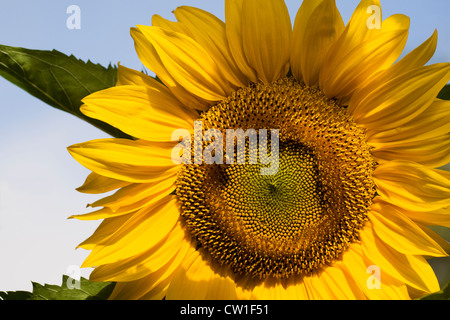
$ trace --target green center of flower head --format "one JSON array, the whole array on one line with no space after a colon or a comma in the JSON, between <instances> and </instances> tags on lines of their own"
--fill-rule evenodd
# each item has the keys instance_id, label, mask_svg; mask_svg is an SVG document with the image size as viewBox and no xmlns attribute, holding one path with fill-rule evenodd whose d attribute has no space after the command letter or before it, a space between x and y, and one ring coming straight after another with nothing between
<instances>
[{"instance_id":1,"label":"green center of flower head","mask_svg":"<svg viewBox=\"0 0 450 320\"><path fill-rule=\"evenodd\" d=\"M268 168L267 162L262 161L262 144L257 145L259 153L258 161L253 163L249 161L255 145L247 138L245 159L240 159L236 149L223 150L224 157L236 159L236 163L200 164L184 164L177 181L177 193L186 227L211 259L220 265L229 267L236 277L265 279L269 277L280 278L308 274L335 260L358 238L359 232L367 218L367 212L375 195L375 186L371 177L375 166L365 139L364 131L355 124L344 108L332 100L327 99L319 89L307 87L292 78L286 78L270 84L255 84L241 89L203 114L201 118L203 130L216 129L226 135L229 129L242 129L245 133L252 129L258 133L276 128L279 133L279 143L275 149L271 143L263 144L269 147L264 151L278 163L269 174L262 174L262 169Z\"/></svg>"},{"instance_id":2,"label":"green center of flower head","mask_svg":"<svg viewBox=\"0 0 450 320\"><path fill-rule=\"evenodd\" d=\"M314 156L304 147L290 142L281 144L279 155L279 168L275 174L267 175L261 175L261 164L253 165L236 165L224 166L220 172L222 180L226 182L220 190L219 199L226 200L216 202L218 210L224 203L229 217L226 225L233 225L234 230L242 229L242 241L250 234L266 238L267 244L272 239L289 239L298 241L302 240L301 234L308 230L308 226L318 223L322 215L321 190L317 180L317 168L314 162Z\"/></svg>"}]
</instances>

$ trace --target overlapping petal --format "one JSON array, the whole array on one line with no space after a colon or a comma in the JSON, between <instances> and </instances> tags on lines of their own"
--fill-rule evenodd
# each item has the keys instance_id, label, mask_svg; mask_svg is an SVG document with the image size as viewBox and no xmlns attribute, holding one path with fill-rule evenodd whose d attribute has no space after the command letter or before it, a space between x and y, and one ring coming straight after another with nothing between
<instances>
[{"instance_id":1,"label":"overlapping petal","mask_svg":"<svg viewBox=\"0 0 450 320\"><path fill-rule=\"evenodd\" d=\"M417 223L422 224L426 226L431 225L437 225L446 227L450 227L450 206L440 208L436 209L424 207L422 207L420 211L411 209L405 206L401 207L397 207L397 209Z\"/></svg>"},{"instance_id":2,"label":"overlapping petal","mask_svg":"<svg viewBox=\"0 0 450 320\"><path fill-rule=\"evenodd\" d=\"M167 196L166 198L151 206L145 208L139 211L119 227L116 232L94 247L91 253L83 263L83 267L97 266L121 261L142 253L153 247L165 239L175 226L179 218L179 210L176 204L176 198L173 196Z\"/></svg>"},{"instance_id":3,"label":"overlapping petal","mask_svg":"<svg viewBox=\"0 0 450 320\"><path fill-rule=\"evenodd\" d=\"M368 77L367 81L359 88L355 92L352 96L349 104L350 108L356 104L352 101L360 99L363 96L370 93L373 89L383 83L417 68L422 67L431 59L435 52L437 45L437 31L435 31L430 38L428 38L425 42L388 68Z\"/></svg>"},{"instance_id":4,"label":"overlapping petal","mask_svg":"<svg viewBox=\"0 0 450 320\"><path fill-rule=\"evenodd\" d=\"M239 69L233 57L228 43L225 23L210 13L203 10L192 7L183 6L177 8L174 12L177 19L188 31L192 36L208 53L212 58L227 80L233 85L237 87L242 87L249 84L249 80Z\"/></svg>"},{"instance_id":5,"label":"overlapping petal","mask_svg":"<svg viewBox=\"0 0 450 320\"><path fill-rule=\"evenodd\" d=\"M429 236L415 223L393 206L378 200L372 207L369 218L371 221L375 232L379 238L394 249L404 254L442 257L447 255L441 246Z\"/></svg>"},{"instance_id":6,"label":"overlapping petal","mask_svg":"<svg viewBox=\"0 0 450 320\"><path fill-rule=\"evenodd\" d=\"M161 28L175 32L184 34L188 36L192 37L192 34L189 30L186 25L178 22L168 20L158 15L153 15L152 18L152 26L161 27Z\"/></svg>"},{"instance_id":7,"label":"overlapping petal","mask_svg":"<svg viewBox=\"0 0 450 320\"><path fill-rule=\"evenodd\" d=\"M363 300L368 299L358 287L357 283L350 273L346 270L344 266L342 261L337 261L331 266L325 267L320 275L320 279L324 286L328 287L328 289L331 294L333 300L338 300L342 299L349 300Z\"/></svg>"},{"instance_id":8,"label":"overlapping petal","mask_svg":"<svg viewBox=\"0 0 450 320\"><path fill-rule=\"evenodd\" d=\"M243 4L244 0L225 0L225 4L226 32L227 38L231 53L238 67L245 76L251 81L256 82L258 81L258 77L257 73L249 63L245 54L244 47L243 39L242 37L243 33L242 22L242 12Z\"/></svg>"},{"instance_id":9,"label":"overlapping petal","mask_svg":"<svg viewBox=\"0 0 450 320\"><path fill-rule=\"evenodd\" d=\"M175 80L189 92L205 100L212 101L221 101L231 93L232 89L215 62L203 47L191 38L181 33L171 31L158 27L138 26L140 31L153 47L166 70Z\"/></svg>"},{"instance_id":10,"label":"overlapping petal","mask_svg":"<svg viewBox=\"0 0 450 320\"><path fill-rule=\"evenodd\" d=\"M416 162L429 167L440 167L450 163L450 134L446 134L425 140L399 142L395 143L385 144L373 151L373 156L379 161L402 160L408 160L412 159Z\"/></svg>"},{"instance_id":11,"label":"overlapping petal","mask_svg":"<svg viewBox=\"0 0 450 320\"><path fill-rule=\"evenodd\" d=\"M67 149L76 160L90 170L104 176L115 179L120 180L137 183L149 183L161 180L175 175L177 171L177 167L172 160L171 155L175 143L169 143L151 144L141 141L135 141L119 139L101 139L74 145Z\"/></svg>"},{"instance_id":12,"label":"overlapping petal","mask_svg":"<svg viewBox=\"0 0 450 320\"><path fill-rule=\"evenodd\" d=\"M420 67L398 76L376 87L369 93L364 95L360 93L354 98L349 106L349 111L354 117L358 124L369 129L376 132L393 129L410 121L422 113L434 102L437 95L442 88L450 80L450 64L437 64L429 66Z\"/></svg>"},{"instance_id":13,"label":"overlapping petal","mask_svg":"<svg viewBox=\"0 0 450 320\"><path fill-rule=\"evenodd\" d=\"M198 118L198 113L188 109L181 105L165 87L154 80L153 86L137 86L133 85L112 87L112 88L92 94L83 100L84 105L79 109L87 116L104 121L114 126L135 137L149 141L160 142L171 141L173 130L181 129L185 129L193 132L194 121Z\"/></svg>"},{"instance_id":14,"label":"overlapping petal","mask_svg":"<svg viewBox=\"0 0 450 320\"><path fill-rule=\"evenodd\" d=\"M399 57L406 43L410 22L409 18L403 15L394 15L383 21L381 29L369 29L367 26L367 21L370 17L366 9L372 5L379 6L379 1L373 0L362 0L346 27L341 36L329 50L324 60L323 67L320 74L320 86L329 98L337 98L343 101L348 101L353 93L364 84L368 77L392 65Z\"/></svg>"},{"instance_id":15,"label":"overlapping petal","mask_svg":"<svg viewBox=\"0 0 450 320\"><path fill-rule=\"evenodd\" d=\"M249 287L247 291L249 295L243 298L254 300L306 300L309 298L307 290L305 281L294 277L289 279L266 279L266 280Z\"/></svg>"},{"instance_id":16,"label":"overlapping petal","mask_svg":"<svg viewBox=\"0 0 450 320\"><path fill-rule=\"evenodd\" d=\"M195 251L183 263L176 272L169 286L167 294L167 299L174 300L234 300L237 298L236 293L236 284L228 275L221 275L213 270L208 263L202 256L199 251Z\"/></svg>"},{"instance_id":17,"label":"overlapping petal","mask_svg":"<svg viewBox=\"0 0 450 320\"><path fill-rule=\"evenodd\" d=\"M320 71L322 68L324 58L327 52L344 30L345 25L335 3L335 0L326 0L322 1L314 0L304 0L296 16L293 32L290 62L292 72L295 78L299 81L304 81L306 85L313 86L318 84Z\"/></svg>"},{"instance_id":18,"label":"overlapping petal","mask_svg":"<svg viewBox=\"0 0 450 320\"><path fill-rule=\"evenodd\" d=\"M367 133L367 141L375 148L380 149L401 143L407 143L415 141L424 141L445 135L450 131L450 101L435 99L427 109L416 117L400 126L387 130L380 131L372 130Z\"/></svg>"},{"instance_id":19,"label":"overlapping petal","mask_svg":"<svg viewBox=\"0 0 450 320\"><path fill-rule=\"evenodd\" d=\"M257 73L259 80L269 83L286 75L288 70L288 64L290 57L290 50L292 31L292 27L291 22L287 8L283 0L245 0L242 5L242 37L243 47L248 63Z\"/></svg>"},{"instance_id":20,"label":"overlapping petal","mask_svg":"<svg viewBox=\"0 0 450 320\"><path fill-rule=\"evenodd\" d=\"M173 265L179 265L186 255L191 246L190 242L185 239L185 232L178 223L165 238L153 247L142 253L124 260L114 263L106 264L96 268L91 275L91 279L95 281L106 281L125 282L134 281L160 271L166 272Z\"/></svg>"},{"instance_id":21,"label":"overlapping petal","mask_svg":"<svg viewBox=\"0 0 450 320\"><path fill-rule=\"evenodd\" d=\"M405 283L391 276L387 272L383 272L377 280L376 276L372 272L370 267L376 266L375 262L369 259L365 254L360 244L353 244L343 255L342 263L346 271L354 278L357 283L359 288L369 300L409 300L410 298ZM379 281L380 288L378 290L376 281Z\"/></svg>"},{"instance_id":22,"label":"overlapping petal","mask_svg":"<svg viewBox=\"0 0 450 320\"><path fill-rule=\"evenodd\" d=\"M87 250L91 250L98 244L105 241L109 238L118 230L118 226L120 226L133 216L135 212L125 215L114 217L106 217L100 224L92 235L86 239L80 244L79 244L77 248L82 248Z\"/></svg>"},{"instance_id":23,"label":"overlapping petal","mask_svg":"<svg viewBox=\"0 0 450 320\"><path fill-rule=\"evenodd\" d=\"M382 199L401 207L422 212L437 210L450 206L450 173L445 171L429 168L411 161L391 161L380 164L374 173L374 180L377 186L377 190Z\"/></svg>"},{"instance_id":24,"label":"overlapping petal","mask_svg":"<svg viewBox=\"0 0 450 320\"><path fill-rule=\"evenodd\" d=\"M196 96L187 90L179 83L175 79L169 72L164 65L161 59L152 44L138 28L131 28L131 34L135 43L135 48L138 55L143 64L157 75L166 86L182 104L194 110L206 110L210 103Z\"/></svg>"},{"instance_id":25,"label":"overlapping petal","mask_svg":"<svg viewBox=\"0 0 450 320\"><path fill-rule=\"evenodd\" d=\"M114 179L103 176L96 173L92 172L86 179L83 185L78 188L77 187L77 191L88 194L99 194L109 192L131 184L128 182Z\"/></svg>"},{"instance_id":26,"label":"overlapping petal","mask_svg":"<svg viewBox=\"0 0 450 320\"><path fill-rule=\"evenodd\" d=\"M363 251L365 257L379 267L382 273L393 277L404 283L415 291L421 292L422 295L439 291L439 284L435 275L431 267L422 256L408 255L402 254L388 246L376 235L374 227L370 224L361 231L361 244Z\"/></svg>"}]
</instances>

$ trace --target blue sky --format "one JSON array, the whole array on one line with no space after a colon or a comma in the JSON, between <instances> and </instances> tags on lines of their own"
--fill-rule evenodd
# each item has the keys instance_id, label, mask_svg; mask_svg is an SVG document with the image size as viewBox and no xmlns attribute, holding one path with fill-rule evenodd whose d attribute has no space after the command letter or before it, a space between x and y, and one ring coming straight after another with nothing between
<instances>
[{"instance_id":1,"label":"blue sky","mask_svg":"<svg viewBox=\"0 0 450 320\"><path fill-rule=\"evenodd\" d=\"M31 281L58 284L70 265L80 265L88 253L80 249L75 251L76 245L90 235L96 228L98 222L81 222L65 219L70 215L86 212L85 205L98 198L77 193L74 189L82 184L88 172L71 158L66 150L67 146L84 141L107 137L103 133L78 119L48 106L0 77L0 290L31 290ZM82 59L105 65L118 62L130 68L141 69L142 65L135 54L133 42L129 34L129 28L139 24L150 24L152 14L159 14L166 18L172 18L171 11L181 5L190 5L210 11L223 20L224 16L224 1L212 0L166 0L162 1L148 0L123 1L115 0L90 0L56 1L52 0L28 1L16 0L2 3L0 14L0 44L45 50L55 49ZM384 0L382 4L384 17L400 12L411 17L410 37L405 52L409 52L429 37L436 28L439 33L439 44L436 54L431 63L450 62L450 27L448 20L449 0ZM74 4L81 8L81 30L69 30L66 26L67 15L66 8ZM336 0L346 22L359 0ZM300 4L300 0L286 0L293 20ZM84 270L81 275L87 276L90 270Z\"/></svg>"}]
</instances>

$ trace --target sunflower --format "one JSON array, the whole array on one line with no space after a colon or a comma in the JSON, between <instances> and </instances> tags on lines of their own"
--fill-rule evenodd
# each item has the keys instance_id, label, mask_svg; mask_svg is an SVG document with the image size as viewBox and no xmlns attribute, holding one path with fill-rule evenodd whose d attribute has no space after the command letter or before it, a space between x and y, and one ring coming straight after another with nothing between
<instances>
[{"instance_id":1,"label":"sunflower","mask_svg":"<svg viewBox=\"0 0 450 320\"><path fill-rule=\"evenodd\" d=\"M427 258L447 256L448 243L426 226L435 225L450 226L450 173L436 169L450 162L450 103L435 98L450 78L450 64L426 65L436 49L437 33L399 60L407 40L410 19L402 14L391 15L377 27L370 9L380 8L379 0L362 0L347 24L343 22L334 0L303 0L293 26L283 0L225 0L225 22L200 9L185 6L175 9L176 23L155 15L150 26L139 25L131 30L138 56L145 66L156 74L155 78L119 65L117 86L85 97L81 111L87 116L107 122L136 138L96 140L71 146L68 150L76 160L92 172L78 191L91 194L112 193L91 205L97 211L72 217L82 220L103 220L94 234L79 246L91 251L82 267L94 267L90 280L118 282L110 299L411 299L440 290L438 282ZM277 171L269 175L260 174L265 165L260 159L255 163L193 163L173 161L174 154L188 160L191 149L176 150L177 143L194 140L217 157L235 158L235 149L222 150L210 141L197 141L195 125L202 123L201 135L212 129L224 134L230 129L261 133L265 130L279 130L278 153L268 151L278 162ZM254 145L245 142L245 150L249 153Z\"/></svg>"}]
</instances>

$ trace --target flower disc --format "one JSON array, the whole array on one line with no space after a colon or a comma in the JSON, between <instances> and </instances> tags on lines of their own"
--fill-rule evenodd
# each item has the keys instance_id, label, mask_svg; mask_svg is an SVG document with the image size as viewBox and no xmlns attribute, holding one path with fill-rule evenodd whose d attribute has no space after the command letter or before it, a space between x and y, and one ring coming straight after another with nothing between
<instances>
[{"instance_id":1,"label":"flower disc","mask_svg":"<svg viewBox=\"0 0 450 320\"><path fill-rule=\"evenodd\" d=\"M367 212L375 195L375 186L371 176L375 167L363 131L334 100L327 99L320 90L306 86L291 78L285 78L270 84L255 84L241 89L203 114L201 118L204 130L217 129L226 136L228 129L242 129L245 133L252 129L259 133L264 129L279 129L279 154L268 152L278 164L277 170L269 175L261 175L261 169L270 166L261 160L262 144L258 144L259 158L256 164L249 163L251 146L250 140L246 144L245 164L210 164L184 165L177 180L177 193L187 227L198 241L199 245L207 250L215 262L228 267L239 276L264 279L268 277L286 278L292 275L306 275L335 260L350 244L358 239L359 231L367 219ZM225 147L223 153L226 157L239 160L239 154L226 154Z\"/></svg>"}]
</instances>

